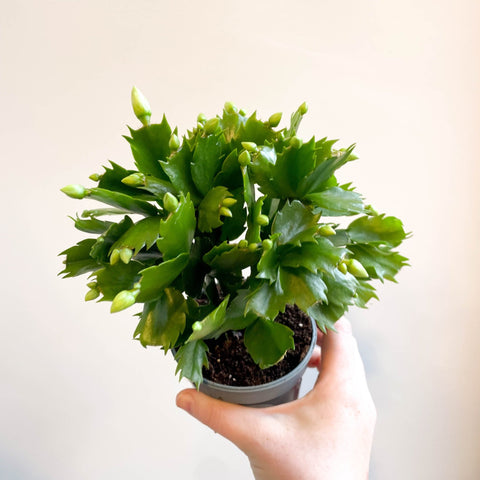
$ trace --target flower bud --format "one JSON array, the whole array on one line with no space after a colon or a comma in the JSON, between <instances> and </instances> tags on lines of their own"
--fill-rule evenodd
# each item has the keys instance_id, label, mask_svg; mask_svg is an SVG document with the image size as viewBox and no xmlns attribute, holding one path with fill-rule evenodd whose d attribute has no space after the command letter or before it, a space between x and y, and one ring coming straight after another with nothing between
<instances>
[{"instance_id":1,"label":"flower bud","mask_svg":"<svg viewBox=\"0 0 480 480\"><path fill-rule=\"evenodd\" d=\"M242 147L246 150L252 152L256 152L258 149L257 144L253 142L241 142Z\"/></svg>"},{"instance_id":2,"label":"flower bud","mask_svg":"<svg viewBox=\"0 0 480 480\"><path fill-rule=\"evenodd\" d=\"M270 250L273 246L273 243L271 239L264 239L262 242L262 246L265 251L266 251Z\"/></svg>"},{"instance_id":3,"label":"flower bud","mask_svg":"<svg viewBox=\"0 0 480 480\"><path fill-rule=\"evenodd\" d=\"M267 215L261 214L256 218L256 223L261 226L267 226L269 223L269 219Z\"/></svg>"},{"instance_id":4,"label":"flower bud","mask_svg":"<svg viewBox=\"0 0 480 480\"><path fill-rule=\"evenodd\" d=\"M224 107L224 109L227 113L232 114L236 113L238 112L238 108L231 102L225 102Z\"/></svg>"},{"instance_id":5,"label":"flower bud","mask_svg":"<svg viewBox=\"0 0 480 480\"><path fill-rule=\"evenodd\" d=\"M341 273L346 274L348 270L347 267L346 263L342 261L342 262L339 263L338 268Z\"/></svg>"},{"instance_id":6,"label":"flower bud","mask_svg":"<svg viewBox=\"0 0 480 480\"><path fill-rule=\"evenodd\" d=\"M163 202L165 210L169 212L174 212L177 208L179 203L177 198L172 194L170 192L166 192L163 198Z\"/></svg>"},{"instance_id":7,"label":"flower bud","mask_svg":"<svg viewBox=\"0 0 480 480\"><path fill-rule=\"evenodd\" d=\"M193 323L192 328L193 331L198 332L202 330L203 326L201 322L199 321L197 321Z\"/></svg>"},{"instance_id":8,"label":"flower bud","mask_svg":"<svg viewBox=\"0 0 480 480\"><path fill-rule=\"evenodd\" d=\"M222 202L222 206L227 207L227 208L233 206L237 201L235 198L231 197L225 197Z\"/></svg>"},{"instance_id":9,"label":"flower bud","mask_svg":"<svg viewBox=\"0 0 480 480\"><path fill-rule=\"evenodd\" d=\"M205 124L205 132L208 134L213 134L217 128L219 123L219 119L216 117L208 120Z\"/></svg>"},{"instance_id":10,"label":"flower bud","mask_svg":"<svg viewBox=\"0 0 480 480\"><path fill-rule=\"evenodd\" d=\"M91 289L97 288L97 284L98 286L97 282L89 282L88 284L87 282L87 287Z\"/></svg>"},{"instance_id":11,"label":"flower bud","mask_svg":"<svg viewBox=\"0 0 480 480\"><path fill-rule=\"evenodd\" d=\"M149 103L141 91L134 86L131 92L131 101L134 113L144 126L150 125L151 109Z\"/></svg>"},{"instance_id":12,"label":"flower bud","mask_svg":"<svg viewBox=\"0 0 480 480\"><path fill-rule=\"evenodd\" d=\"M230 209L226 207L220 207L219 212L220 215L223 216L228 217L232 217L232 213Z\"/></svg>"},{"instance_id":13,"label":"flower bud","mask_svg":"<svg viewBox=\"0 0 480 480\"><path fill-rule=\"evenodd\" d=\"M241 166L245 166L251 163L251 156L250 154L247 150L243 150L240 154L238 158L238 161Z\"/></svg>"},{"instance_id":14,"label":"flower bud","mask_svg":"<svg viewBox=\"0 0 480 480\"><path fill-rule=\"evenodd\" d=\"M246 116L246 112L242 109L240 109L238 113L242 116Z\"/></svg>"},{"instance_id":15,"label":"flower bud","mask_svg":"<svg viewBox=\"0 0 480 480\"><path fill-rule=\"evenodd\" d=\"M172 134L169 141L169 146L170 150L176 150L179 148L180 144L180 142L178 137L176 134Z\"/></svg>"},{"instance_id":16,"label":"flower bud","mask_svg":"<svg viewBox=\"0 0 480 480\"><path fill-rule=\"evenodd\" d=\"M303 102L301 106L299 108L301 115L305 115L306 114L308 110L308 106L307 106L306 102Z\"/></svg>"},{"instance_id":17,"label":"flower bud","mask_svg":"<svg viewBox=\"0 0 480 480\"><path fill-rule=\"evenodd\" d=\"M128 264L130 261L133 255L133 251L130 248L126 247L122 247L124 248L120 249L119 256L122 262L126 264Z\"/></svg>"},{"instance_id":18,"label":"flower bud","mask_svg":"<svg viewBox=\"0 0 480 480\"><path fill-rule=\"evenodd\" d=\"M119 249L115 249L111 252L110 257L110 264L113 265L114 265L119 261L120 257L120 251Z\"/></svg>"},{"instance_id":19,"label":"flower bud","mask_svg":"<svg viewBox=\"0 0 480 480\"><path fill-rule=\"evenodd\" d=\"M205 124L207 120L207 118L204 113L200 113L197 117L197 121L198 123Z\"/></svg>"},{"instance_id":20,"label":"flower bud","mask_svg":"<svg viewBox=\"0 0 480 480\"><path fill-rule=\"evenodd\" d=\"M347 261L347 267L349 272L356 277L361 278L368 278L369 276L363 265L357 260L355 259L351 259Z\"/></svg>"},{"instance_id":21,"label":"flower bud","mask_svg":"<svg viewBox=\"0 0 480 480\"><path fill-rule=\"evenodd\" d=\"M102 178L102 175L101 175L97 173L93 173L95 174L91 174L89 177L90 180L97 182Z\"/></svg>"},{"instance_id":22,"label":"flower bud","mask_svg":"<svg viewBox=\"0 0 480 480\"><path fill-rule=\"evenodd\" d=\"M319 228L319 234L323 236L331 236L336 234L336 231L329 225L324 225Z\"/></svg>"},{"instance_id":23,"label":"flower bud","mask_svg":"<svg viewBox=\"0 0 480 480\"><path fill-rule=\"evenodd\" d=\"M290 139L289 143L292 148L299 149L303 145L303 141L299 138L295 136L294 136Z\"/></svg>"},{"instance_id":24,"label":"flower bud","mask_svg":"<svg viewBox=\"0 0 480 480\"><path fill-rule=\"evenodd\" d=\"M61 191L71 198L79 199L83 199L86 195L87 193L86 189L82 185L76 184L72 184L62 188Z\"/></svg>"},{"instance_id":25,"label":"flower bud","mask_svg":"<svg viewBox=\"0 0 480 480\"><path fill-rule=\"evenodd\" d=\"M243 239L238 242L238 247L241 248L248 248L249 244L249 242L247 240Z\"/></svg>"},{"instance_id":26,"label":"flower bud","mask_svg":"<svg viewBox=\"0 0 480 480\"><path fill-rule=\"evenodd\" d=\"M91 288L86 294L85 297L85 301L91 301L97 298L100 294L99 290L95 288Z\"/></svg>"},{"instance_id":27,"label":"flower bud","mask_svg":"<svg viewBox=\"0 0 480 480\"><path fill-rule=\"evenodd\" d=\"M258 246L257 243L250 243L248 246L248 250L252 252L256 251Z\"/></svg>"},{"instance_id":28,"label":"flower bud","mask_svg":"<svg viewBox=\"0 0 480 480\"><path fill-rule=\"evenodd\" d=\"M137 172L123 178L121 181L125 184L129 186L134 187L144 186L145 184L145 175L139 172Z\"/></svg>"},{"instance_id":29,"label":"flower bud","mask_svg":"<svg viewBox=\"0 0 480 480\"><path fill-rule=\"evenodd\" d=\"M274 127L278 126L278 125L280 122L282 117L282 113L280 112L276 113L275 113L270 116L268 122L269 126Z\"/></svg>"},{"instance_id":30,"label":"flower bud","mask_svg":"<svg viewBox=\"0 0 480 480\"><path fill-rule=\"evenodd\" d=\"M125 309L129 307L134 304L139 292L138 288L133 290L124 290L118 293L115 297L112 302L110 313L114 313Z\"/></svg>"}]
</instances>

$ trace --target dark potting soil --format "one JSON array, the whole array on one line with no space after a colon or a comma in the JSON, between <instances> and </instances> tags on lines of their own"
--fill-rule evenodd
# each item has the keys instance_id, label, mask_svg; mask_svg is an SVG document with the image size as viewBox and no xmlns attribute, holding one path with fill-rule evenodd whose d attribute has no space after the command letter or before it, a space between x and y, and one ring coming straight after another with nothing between
<instances>
[{"instance_id":1,"label":"dark potting soil","mask_svg":"<svg viewBox=\"0 0 480 480\"><path fill-rule=\"evenodd\" d=\"M302 311L297 306L286 306L285 313L278 314L276 321L289 327L294 333L295 349L288 351L280 362L273 366L262 370L252 359L248 353L244 344L244 337L243 332L229 331L222 335L216 340L207 340L209 367L202 370L204 378L221 384L235 386L247 386L260 385L278 379L292 370L303 360L309 349L312 337L312 326L310 318Z\"/></svg>"}]
</instances>

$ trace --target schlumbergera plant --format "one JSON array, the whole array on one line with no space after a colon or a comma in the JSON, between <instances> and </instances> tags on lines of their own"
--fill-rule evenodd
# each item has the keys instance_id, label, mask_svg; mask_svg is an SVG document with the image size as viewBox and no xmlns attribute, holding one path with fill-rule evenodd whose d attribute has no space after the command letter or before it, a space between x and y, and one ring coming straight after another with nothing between
<instances>
[{"instance_id":1,"label":"schlumbergera plant","mask_svg":"<svg viewBox=\"0 0 480 480\"><path fill-rule=\"evenodd\" d=\"M112 301L111 312L117 312L138 303L144 306L133 336L144 346L158 346L165 350L174 349L180 375L199 385L202 380L202 367L208 367L206 341L231 330L243 331L246 350L262 369L275 364L294 346L292 330L274 320L288 305L296 305L314 319L321 330L334 329L334 323L353 305L364 307L370 299L377 298L372 280L392 280L407 260L394 250L407 236L398 218L377 213L349 183L339 184L335 175L338 169L355 158L352 147L335 149L336 141L325 138L303 141L296 133L307 108L304 103L292 116L288 127L278 128L282 114L274 114L264 122L226 102L221 116L208 119L200 113L195 127L180 139L164 117L161 123L151 124L149 103L135 87L131 93L134 112L143 125L125 137L130 145L136 169L126 169L112 162L103 173L90 176L97 186L69 185L61 190L75 199L91 199L107 204L107 208L87 210L73 219L76 228L91 235L65 251L64 278L90 273L86 300ZM344 217L354 217L348 225Z\"/></svg>"}]
</instances>

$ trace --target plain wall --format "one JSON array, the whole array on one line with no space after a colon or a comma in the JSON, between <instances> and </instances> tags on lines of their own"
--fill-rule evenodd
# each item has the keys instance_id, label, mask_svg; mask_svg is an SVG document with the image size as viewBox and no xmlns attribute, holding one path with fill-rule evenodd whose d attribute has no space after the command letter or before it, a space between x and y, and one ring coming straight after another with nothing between
<instances>
[{"instance_id":1,"label":"plain wall","mask_svg":"<svg viewBox=\"0 0 480 480\"><path fill-rule=\"evenodd\" d=\"M130 168L133 164L127 143L121 136L128 133L126 124L138 127L130 106L130 88L135 83L149 99L155 122L164 113L183 134L201 111L210 116L220 112L226 99L264 118L277 111L284 111L284 123L303 100L310 106L300 131L303 136L339 138L341 147L356 142L359 160L343 168L341 178L352 181L378 210L401 217L413 236L401 249L413 265L399 274L399 284L378 285L379 300L367 310L352 310L349 315L356 332L379 415L372 461L371 480L474 480L480 478L480 394L478 372L480 346L479 275L479 88L480 3L474 0L336 1L124 1L3 1L0 19L0 119L3 277L1 285L0 370L0 478L25 480L80 479L251 479L247 458L232 445L175 408L175 395L186 383L178 384L172 359L156 349L144 350L132 337L136 322L129 311L110 316L107 304L84 303L86 278L63 280L56 276L62 267L59 252L81 239L68 217L86 208L58 191L68 183L88 183L88 178L110 159ZM306 384L315 380L310 372Z\"/></svg>"}]
</instances>

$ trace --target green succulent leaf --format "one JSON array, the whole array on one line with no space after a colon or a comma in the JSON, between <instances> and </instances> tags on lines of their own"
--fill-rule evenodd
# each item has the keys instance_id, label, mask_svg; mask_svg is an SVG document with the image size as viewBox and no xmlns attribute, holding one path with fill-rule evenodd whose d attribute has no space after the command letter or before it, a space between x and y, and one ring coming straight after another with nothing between
<instances>
[{"instance_id":1,"label":"green succulent leaf","mask_svg":"<svg viewBox=\"0 0 480 480\"><path fill-rule=\"evenodd\" d=\"M313 137L308 143L302 145L300 149L289 147L284 149L281 153L277 155L277 160L274 166L272 183L275 187L275 191L280 192L280 198L299 198L298 186L313 169L315 165L315 141Z\"/></svg>"},{"instance_id":2,"label":"green succulent leaf","mask_svg":"<svg viewBox=\"0 0 480 480\"><path fill-rule=\"evenodd\" d=\"M322 216L347 216L365 213L365 210L361 196L356 192L344 189L340 187L332 187L320 192L313 193L305 195L305 199L309 200L317 207L316 212L322 214Z\"/></svg>"},{"instance_id":3,"label":"green succulent leaf","mask_svg":"<svg viewBox=\"0 0 480 480\"><path fill-rule=\"evenodd\" d=\"M106 221L102 221L96 218L79 218L78 216L75 218L70 217L74 222L76 228L81 231L88 233L92 233L101 234L105 232L112 224L112 222Z\"/></svg>"},{"instance_id":4,"label":"green succulent leaf","mask_svg":"<svg viewBox=\"0 0 480 480\"><path fill-rule=\"evenodd\" d=\"M201 197L193 181L191 171L192 153L185 141L180 149L166 161L162 161L161 165L168 177L170 181L178 192L182 192L186 196L188 192L195 205L199 204Z\"/></svg>"},{"instance_id":5,"label":"green succulent leaf","mask_svg":"<svg viewBox=\"0 0 480 480\"><path fill-rule=\"evenodd\" d=\"M319 300L327 302L327 287L321 275L315 274L303 268L293 270L286 268L280 268L279 278L282 288L286 295L286 303L296 303L301 309L305 311Z\"/></svg>"},{"instance_id":6,"label":"green succulent leaf","mask_svg":"<svg viewBox=\"0 0 480 480\"><path fill-rule=\"evenodd\" d=\"M137 213L146 216L153 216L158 214L158 209L153 205L146 201L137 199L123 193L116 192L98 188L89 189L87 197L104 203L133 213Z\"/></svg>"},{"instance_id":7,"label":"green succulent leaf","mask_svg":"<svg viewBox=\"0 0 480 480\"><path fill-rule=\"evenodd\" d=\"M395 276L401 268L407 265L407 259L396 252L392 251L384 246L379 245L359 244L351 244L348 248L355 258L362 264L367 271L370 277L379 279L383 282L385 280L395 281Z\"/></svg>"},{"instance_id":8,"label":"green succulent leaf","mask_svg":"<svg viewBox=\"0 0 480 480\"><path fill-rule=\"evenodd\" d=\"M84 239L73 246L61 252L59 255L66 255L65 264L65 268L59 274L66 278L73 277L96 270L101 266L90 255L91 250L96 241L95 239Z\"/></svg>"},{"instance_id":9,"label":"green succulent leaf","mask_svg":"<svg viewBox=\"0 0 480 480\"><path fill-rule=\"evenodd\" d=\"M161 124L153 124L145 126L137 130L129 129L132 137L124 137L129 142L138 170L146 175L151 175L163 180L168 180L159 162L166 160L170 154L169 142L172 132L170 127L164 115Z\"/></svg>"},{"instance_id":10,"label":"green succulent leaf","mask_svg":"<svg viewBox=\"0 0 480 480\"><path fill-rule=\"evenodd\" d=\"M199 138L193 156L191 167L193 181L201 194L206 195L212 187L214 178L219 171L223 162L225 142L223 135L210 135L208 136Z\"/></svg>"},{"instance_id":11,"label":"green succulent leaf","mask_svg":"<svg viewBox=\"0 0 480 480\"><path fill-rule=\"evenodd\" d=\"M238 141L243 142L253 142L258 145L262 145L266 143L274 140L277 134L269 125L256 118L256 111L248 118L246 122L239 127L237 137Z\"/></svg>"},{"instance_id":12,"label":"green succulent leaf","mask_svg":"<svg viewBox=\"0 0 480 480\"><path fill-rule=\"evenodd\" d=\"M96 260L100 263L109 263L109 254L113 245L133 226L133 222L129 216L125 216L119 223L114 223L97 239L92 247L90 254L92 258Z\"/></svg>"},{"instance_id":13,"label":"green succulent leaf","mask_svg":"<svg viewBox=\"0 0 480 480\"><path fill-rule=\"evenodd\" d=\"M293 331L286 326L263 318L258 318L256 321L246 328L244 340L247 350L255 362L263 369L274 365L280 361L288 350L295 348L293 337Z\"/></svg>"},{"instance_id":14,"label":"green succulent leaf","mask_svg":"<svg viewBox=\"0 0 480 480\"><path fill-rule=\"evenodd\" d=\"M104 167L105 171L101 176L97 187L105 190L122 193L135 198L145 200L152 200L152 195L139 189L127 185L122 182L123 179L136 171L132 170L128 170L117 164L110 161L111 167L112 168Z\"/></svg>"},{"instance_id":15,"label":"green succulent leaf","mask_svg":"<svg viewBox=\"0 0 480 480\"><path fill-rule=\"evenodd\" d=\"M126 290L131 290L140 277L139 272L144 266L136 261L132 261L127 264L120 262L114 265L109 265L95 272L97 288L103 295L102 300L112 301L119 292Z\"/></svg>"},{"instance_id":16,"label":"green succulent leaf","mask_svg":"<svg viewBox=\"0 0 480 480\"><path fill-rule=\"evenodd\" d=\"M289 297L282 289L281 283L278 280L271 284L263 280L256 288L252 286L252 290L248 294L245 313L252 313L260 317L272 320L274 320L279 312L284 312L285 307L288 302Z\"/></svg>"},{"instance_id":17,"label":"green succulent leaf","mask_svg":"<svg viewBox=\"0 0 480 480\"><path fill-rule=\"evenodd\" d=\"M118 249L126 247L134 251L135 256L144 246L148 251L158 238L160 233L159 231L160 227L160 217L156 216L157 217L148 217L141 220L134 224L114 243L110 249L110 254L113 249L117 248Z\"/></svg>"},{"instance_id":18,"label":"green succulent leaf","mask_svg":"<svg viewBox=\"0 0 480 480\"><path fill-rule=\"evenodd\" d=\"M221 226L223 222L220 218L220 210L223 200L231 195L226 187L218 186L209 190L208 192L198 206L198 227L201 232L211 232L212 230Z\"/></svg>"},{"instance_id":19,"label":"green succulent leaf","mask_svg":"<svg viewBox=\"0 0 480 480\"><path fill-rule=\"evenodd\" d=\"M228 244L224 241L222 244L209 251L204 257L205 262L215 269L227 271L241 270L257 263L260 257L260 251L251 251L247 248L241 248L236 244ZM225 250L226 245L229 249Z\"/></svg>"},{"instance_id":20,"label":"green succulent leaf","mask_svg":"<svg viewBox=\"0 0 480 480\"><path fill-rule=\"evenodd\" d=\"M354 300L355 305L361 308L366 308L367 303L373 298L378 300L378 296L376 295L374 286L364 280L358 279L359 284L356 291L356 296Z\"/></svg>"},{"instance_id":21,"label":"green succulent leaf","mask_svg":"<svg viewBox=\"0 0 480 480\"><path fill-rule=\"evenodd\" d=\"M299 185L299 191L302 197L308 194L318 192L323 190L329 180L333 175L335 171L349 161L353 160L353 156L351 154L354 148L354 144L342 152L338 152L338 154L321 163L312 171L310 175L304 178Z\"/></svg>"},{"instance_id":22,"label":"green succulent leaf","mask_svg":"<svg viewBox=\"0 0 480 480\"><path fill-rule=\"evenodd\" d=\"M320 216L315 214L298 200L293 200L291 203L287 202L280 212L279 211L272 225L272 234L281 234L278 240L279 244L288 244L299 245L303 242L315 242L314 236L318 228L317 223Z\"/></svg>"},{"instance_id":23,"label":"green succulent leaf","mask_svg":"<svg viewBox=\"0 0 480 480\"><path fill-rule=\"evenodd\" d=\"M221 304L206 316L203 320L195 322L192 327L193 329L192 333L185 343L187 343L196 341L202 339L212 338L215 334L222 326L225 320L227 306L229 299L228 295L221 303Z\"/></svg>"},{"instance_id":24,"label":"green succulent leaf","mask_svg":"<svg viewBox=\"0 0 480 480\"><path fill-rule=\"evenodd\" d=\"M166 288L163 295L155 302L146 303L142 312L140 321L134 333L134 338L138 339L143 346L160 346L167 350L171 348L175 345L180 334L184 331L186 323L187 304L181 292L173 288Z\"/></svg>"},{"instance_id":25,"label":"green succulent leaf","mask_svg":"<svg viewBox=\"0 0 480 480\"><path fill-rule=\"evenodd\" d=\"M298 247L291 249L282 256L281 261L281 265L285 267L297 268L302 267L307 269L313 273L320 271L326 273L331 273L336 269L337 265L347 252L345 248L335 246L326 238L320 237L316 237L316 242L309 243L305 243Z\"/></svg>"},{"instance_id":26,"label":"green succulent leaf","mask_svg":"<svg viewBox=\"0 0 480 480\"><path fill-rule=\"evenodd\" d=\"M336 321L342 317L348 307L342 305L328 304L317 303L311 307L307 310L307 314L315 321L318 327L323 333L327 333L328 330L336 331L334 325Z\"/></svg>"},{"instance_id":27,"label":"green succulent leaf","mask_svg":"<svg viewBox=\"0 0 480 480\"><path fill-rule=\"evenodd\" d=\"M180 347L176 353L175 358L177 365L176 374L180 373L180 378L187 378L199 388L200 383L202 383L203 379L202 369L208 367L208 360L207 356L208 348L203 340L197 340L185 344Z\"/></svg>"},{"instance_id":28,"label":"green succulent leaf","mask_svg":"<svg viewBox=\"0 0 480 480\"><path fill-rule=\"evenodd\" d=\"M251 312L245 313L248 291L249 290L244 289L237 290L237 295L228 306L223 324L215 332L214 337L217 338L224 333L231 330L237 330L235 331L243 330L251 324L257 319L257 315Z\"/></svg>"},{"instance_id":29,"label":"green succulent leaf","mask_svg":"<svg viewBox=\"0 0 480 480\"><path fill-rule=\"evenodd\" d=\"M171 284L188 264L189 256L187 253L183 253L175 258L165 261L158 265L150 267L141 271L140 292L137 298L137 303L148 302L158 299L162 294L163 290Z\"/></svg>"},{"instance_id":30,"label":"green succulent leaf","mask_svg":"<svg viewBox=\"0 0 480 480\"><path fill-rule=\"evenodd\" d=\"M190 252L194 235L196 223L195 212L194 206L188 193L185 198L182 193L177 209L169 215L166 220L161 220L160 225L160 231L161 237L157 242L158 249L162 252L165 260L171 259L181 254Z\"/></svg>"},{"instance_id":31,"label":"green succulent leaf","mask_svg":"<svg viewBox=\"0 0 480 480\"><path fill-rule=\"evenodd\" d=\"M374 216L367 216L361 217L351 223L347 228L347 232L353 242L360 243L370 243L385 244L393 246L398 246L406 237L401 220L392 216L376 215Z\"/></svg>"}]
</instances>

